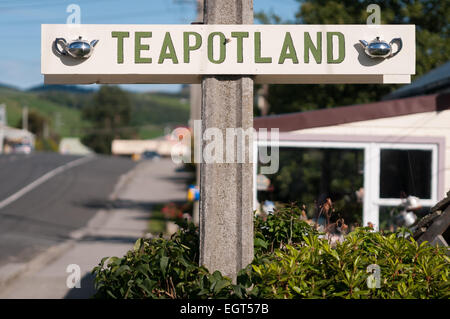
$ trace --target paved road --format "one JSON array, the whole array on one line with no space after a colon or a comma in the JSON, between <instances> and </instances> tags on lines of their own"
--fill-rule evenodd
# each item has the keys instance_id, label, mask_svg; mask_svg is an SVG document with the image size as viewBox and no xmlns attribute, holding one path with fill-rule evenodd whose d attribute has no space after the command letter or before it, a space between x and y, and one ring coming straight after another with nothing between
<instances>
[{"instance_id":1,"label":"paved road","mask_svg":"<svg viewBox=\"0 0 450 319\"><path fill-rule=\"evenodd\" d=\"M67 239L70 233L86 225L98 210L108 203L108 197L112 192L119 177L127 172L136 165L129 159L98 156L90 161L79 166L71 168L53 177L14 202L0 210L0 266L9 263L20 263L28 261L44 250ZM54 168L79 158L75 156L67 156L54 153L37 153L29 156L17 155L0 155L0 202Z\"/></svg>"},{"instance_id":2,"label":"paved road","mask_svg":"<svg viewBox=\"0 0 450 319\"><path fill-rule=\"evenodd\" d=\"M8 269L15 272L19 271L20 275L0 289L0 298L27 298L51 299L58 298L89 298L94 292L94 276L90 273L103 257L110 256L124 256L133 246L136 240L146 234L148 230L148 220L151 216L150 210L155 203L163 203L184 201L186 197L186 178L192 177L190 173L180 171L177 166L169 159L163 159L159 161L142 161L123 178L119 188L114 191L114 199L109 203L113 206L108 209L100 209L83 229L77 238L51 248L46 252L38 256L29 266L27 271L22 271L23 267L13 265ZM69 264L75 264L79 266L81 276L80 287L69 289L66 284L68 276L66 269ZM92 207L102 207L101 201L97 201ZM0 277L3 268L0 267Z\"/></svg>"},{"instance_id":3,"label":"paved road","mask_svg":"<svg viewBox=\"0 0 450 319\"><path fill-rule=\"evenodd\" d=\"M66 156L53 153L35 153L30 155L18 154L0 155L0 201L11 195L32 182L49 171L59 166L79 158L79 156Z\"/></svg>"}]
</instances>

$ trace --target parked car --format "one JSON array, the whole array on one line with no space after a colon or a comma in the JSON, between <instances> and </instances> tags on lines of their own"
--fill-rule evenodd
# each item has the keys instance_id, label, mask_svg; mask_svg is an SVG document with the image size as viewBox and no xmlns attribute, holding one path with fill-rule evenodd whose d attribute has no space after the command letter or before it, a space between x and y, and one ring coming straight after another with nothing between
<instances>
[{"instance_id":1,"label":"parked car","mask_svg":"<svg viewBox=\"0 0 450 319\"><path fill-rule=\"evenodd\" d=\"M30 154L32 151L32 147L28 144L17 144L12 147L12 153L21 154Z\"/></svg>"},{"instance_id":2,"label":"parked car","mask_svg":"<svg viewBox=\"0 0 450 319\"><path fill-rule=\"evenodd\" d=\"M161 157L157 152L153 151L144 151L142 154L141 158L145 160L159 160Z\"/></svg>"}]
</instances>

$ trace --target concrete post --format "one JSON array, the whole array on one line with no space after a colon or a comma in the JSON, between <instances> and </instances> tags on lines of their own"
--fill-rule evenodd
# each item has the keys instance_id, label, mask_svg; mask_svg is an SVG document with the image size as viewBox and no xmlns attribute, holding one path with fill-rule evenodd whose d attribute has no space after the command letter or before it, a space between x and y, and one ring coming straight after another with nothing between
<instances>
[{"instance_id":1,"label":"concrete post","mask_svg":"<svg viewBox=\"0 0 450 319\"><path fill-rule=\"evenodd\" d=\"M202 97L201 84L191 84L190 89L190 128L193 129L195 120L201 120L201 99ZM197 0L197 18L196 22L201 23L203 22L204 0ZM198 201L193 201L193 220L194 224L199 225L199 210L200 210ZM198 186L200 182L200 164L196 163L196 182ZM200 145L196 145L195 148L201 147ZM195 143L198 139L193 142Z\"/></svg>"},{"instance_id":2,"label":"concrete post","mask_svg":"<svg viewBox=\"0 0 450 319\"><path fill-rule=\"evenodd\" d=\"M217 270L235 280L238 271L248 265L253 260L253 214L252 210L253 190L253 165L248 161L252 148L250 143L250 147L245 147L246 163L201 163L200 202L200 263L208 268L210 272ZM205 76L202 80L202 133L208 128L218 128L225 139L226 133L226 128L241 128L245 130L253 127L253 78L246 76ZM253 24L253 0L206 0L204 13L206 24ZM203 148L208 144L203 140Z\"/></svg>"},{"instance_id":3,"label":"concrete post","mask_svg":"<svg viewBox=\"0 0 450 319\"><path fill-rule=\"evenodd\" d=\"M28 107L26 106L22 108L22 129L24 130L28 130Z\"/></svg>"}]
</instances>

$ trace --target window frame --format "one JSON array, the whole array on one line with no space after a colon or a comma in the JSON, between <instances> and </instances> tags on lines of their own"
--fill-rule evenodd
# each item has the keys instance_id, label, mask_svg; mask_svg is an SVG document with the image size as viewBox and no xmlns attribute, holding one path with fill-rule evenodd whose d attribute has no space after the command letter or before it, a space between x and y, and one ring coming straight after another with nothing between
<instances>
[{"instance_id":1,"label":"window frame","mask_svg":"<svg viewBox=\"0 0 450 319\"><path fill-rule=\"evenodd\" d=\"M380 206L398 206L401 202L401 198L380 198L379 194L380 186L380 179L381 163L380 159L381 153L381 149L410 150L428 150L432 152L431 159L431 199L421 199L422 206L433 206L438 202L439 182L439 142L429 142L419 143L402 141L400 137L398 142L370 141L352 141L350 135L346 141L314 140L317 136L308 140L296 139L294 134L281 135L279 141L261 140L258 139L254 144L254 184L253 188L254 194L254 209L256 209L257 198L256 181L258 162L258 147L274 146L294 148L317 148L356 149L363 150L364 158L364 162L363 185L364 189L363 210L363 225L367 226L370 221L374 226L375 230L379 230L379 214ZM291 139L288 137L295 137Z\"/></svg>"}]
</instances>

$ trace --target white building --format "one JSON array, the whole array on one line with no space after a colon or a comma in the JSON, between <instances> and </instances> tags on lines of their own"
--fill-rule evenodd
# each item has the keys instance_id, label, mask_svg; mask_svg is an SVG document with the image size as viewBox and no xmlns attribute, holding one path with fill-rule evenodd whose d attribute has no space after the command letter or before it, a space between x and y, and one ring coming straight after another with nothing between
<instances>
[{"instance_id":1,"label":"white building","mask_svg":"<svg viewBox=\"0 0 450 319\"><path fill-rule=\"evenodd\" d=\"M0 126L0 153L6 153L13 152L15 147L22 145L27 145L33 149L35 144L35 136L30 132L26 130L14 128L6 126Z\"/></svg>"},{"instance_id":2,"label":"white building","mask_svg":"<svg viewBox=\"0 0 450 319\"><path fill-rule=\"evenodd\" d=\"M34 148L35 142L35 136L30 132L26 130L14 128L7 126L6 106L2 103L0 106L0 154L9 152L13 150L15 146L20 145L27 145L32 148Z\"/></svg>"},{"instance_id":3,"label":"white building","mask_svg":"<svg viewBox=\"0 0 450 319\"><path fill-rule=\"evenodd\" d=\"M255 128L280 128L280 151L285 147L294 148L316 148L360 150L364 153L363 182L364 193L363 202L363 223L372 222L378 228L380 220L379 216L380 208L399 205L402 199L391 189L395 188L397 175L409 169L407 162L392 162L393 156L400 159L407 155L409 159L420 161L421 173L425 181L415 187L420 190L422 206L432 206L442 199L450 188L450 91L450 62L392 94L388 98L411 96L373 103L313 111L278 115L255 118L254 124ZM258 138L258 146L270 144L268 140ZM417 95L431 92L439 93L424 95ZM387 166L398 165L393 169Z\"/></svg>"}]
</instances>

